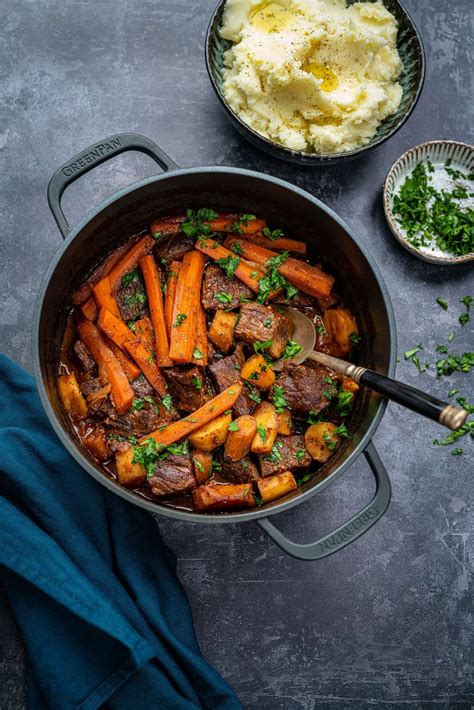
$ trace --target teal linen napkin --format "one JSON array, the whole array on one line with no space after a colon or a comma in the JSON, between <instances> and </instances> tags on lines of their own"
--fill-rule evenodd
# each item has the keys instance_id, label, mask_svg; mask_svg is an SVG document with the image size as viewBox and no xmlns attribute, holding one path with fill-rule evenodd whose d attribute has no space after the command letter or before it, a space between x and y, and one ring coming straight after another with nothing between
<instances>
[{"instance_id":1,"label":"teal linen napkin","mask_svg":"<svg viewBox=\"0 0 474 710\"><path fill-rule=\"evenodd\" d=\"M92 710L101 706L118 710L136 710L141 707L183 710L194 708L236 710L242 707L231 689L200 654L187 599L176 575L175 558L163 542L154 518L98 485L67 453L55 435L43 411L31 375L0 354L0 578L25 641L28 661L27 684L28 705L35 710L44 708Z\"/></svg>"}]
</instances>

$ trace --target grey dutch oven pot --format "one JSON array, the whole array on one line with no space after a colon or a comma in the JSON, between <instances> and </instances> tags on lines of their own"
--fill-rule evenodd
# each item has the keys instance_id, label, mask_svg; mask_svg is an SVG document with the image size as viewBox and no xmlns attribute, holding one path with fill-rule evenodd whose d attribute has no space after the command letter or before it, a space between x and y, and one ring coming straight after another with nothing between
<instances>
[{"instance_id":1,"label":"grey dutch oven pot","mask_svg":"<svg viewBox=\"0 0 474 710\"><path fill-rule=\"evenodd\" d=\"M351 424L353 436L313 478L287 497L251 511L211 515L203 515L171 508L144 498L120 486L105 475L91 457L80 446L60 405L55 383L59 349L73 292L103 257L126 237L144 230L157 215L181 212L187 207L210 206L217 209L237 208L249 213L263 214L271 221L308 242L310 258L322 258L337 278L338 289L356 313L362 337L361 360L373 369L392 377L395 369L396 335L392 308L385 284L371 256L352 231L334 212L310 194L286 182L262 173L230 167L210 167L181 169L151 140L136 134L117 134L89 147L59 168L50 181L48 195L49 204L64 240L46 272L38 296L34 319L34 369L40 397L51 424L67 450L91 476L114 493L151 513L207 525L255 521L287 553L301 559L316 560L336 552L354 541L381 518L390 502L390 481L372 442L387 402L366 390L359 396ZM317 494L343 474L363 453L375 478L376 490L371 502L344 524L315 542L298 544L286 538L270 520L273 515L297 506ZM125 151L141 151L155 160L165 173L140 181L110 196L71 230L60 206L61 196L67 186L96 166Z\"/></svg>"}]
</instances>

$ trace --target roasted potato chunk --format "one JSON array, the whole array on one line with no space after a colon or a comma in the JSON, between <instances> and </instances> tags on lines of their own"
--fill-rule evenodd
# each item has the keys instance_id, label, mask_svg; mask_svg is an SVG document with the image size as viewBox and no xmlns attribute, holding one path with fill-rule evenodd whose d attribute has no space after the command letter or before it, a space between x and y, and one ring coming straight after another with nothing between
<instances>
[{"instance_id":1,"label":"roasted potato chunk","mask_svg":"<svg viewBox=\"0 0 474 710\"><path fill-rule=\"evenodd\" d=\"M254 354L244 364L241 371L241 375L243 379L248 381L257 387L261 390L266 390L270 388L275 381L276 377L274 372L265 360L263 356L259 354Z\"/></svg>"},{"instance_id":2,"label":"roasted potato chunk","mask_svg":"<svg viewBox=\"0 0 474 710\"><path fill-rule=\"evenodd\" d=\"M232 420L231 413L219 416L193 432L188 437L191 444L197 449L207 452L211 451L224 443L228 434L228 427Z\"/></svg>"},{"instance_id":3,"label":"roasted potato chunk","mask_svg":"<svg viewBox=\"0 0 474 710\"><path fill-rule=\"evenodd\" d=\"M251 445L251 451L258 454L262 454L270 452L276 439L278 428L278 417L274 405L265 401L257 405L253 413L256 423L256 432Z\"/></svg>"},{"instance_id":4,"label":"roasted potato chunk","mask_svg":"<svg viewBox=\"0 0 474 710\"><path fill-rule=\"evenodd\" d=\"M241 460L249 453L252 442L256 432L257 423L254 417L249 415L243 415L236 419L231 423L225 443L224 449L226 455L231 461L236 462Z\"/></svg>"},{"instance_id":5,"label":"roasted potato chunk","mask_svg":"<svg viewBox=\"0 0 474 710\"><path fill-rule=\"evenodd\" d=\"M117 452L115 458L118 481L121 485L130 488L135 488L141 486L146 480L146 471L144 467L137 463L133 463L133 458L134 456L133 447L123 452Z\"/></svg>"},{"instance_id":6,"label":"roasted potato chunk","mask_svg":"<svg viewBox=\"0 0 474 710\"><path fill-rule=\"evenodd\" d=\"M83 440L86 447L98 461L105 461L110 458L111 454L106 438L104 429L100 426L93 426L93 428L84 435Z\"/></svg>"},{"instance_id":7,"label":"roasted potato chunk","mask_svg":"<svg viewBox=\"0 0 474 710\"><path fill-rule=\"evenodd\" d=\"M350 310L346 308L336 308L325 311L323 316L323 320L328 336L327 346L332 356L339 357L343 357L349 354L354 344L350 336L358 335L358 328L356 320Z\"/></svg>"},{"instance_id":8,"label":"roasted potato chunk","mask_svg":"<svg viewBox=\"0 0 474 710\"><path fill-rule=\"evenodd\" d=\"M293 432L293 428L291 416L290 412L284 411L278 415L278 428L277 433L286 436L290 436Z\"/></svg>"},{"instance_id":9,"label":"roasted potato chunk","mask_svg":"<svg viewBox=\"0 0 474 710\"><path fill-rule=\"evenodd\" d=\"M232 345L234 337L234 332L238 318L238 314L219 310L216 312L208 332L208 336L212 343L218 347L223 353L227 353L230 349Z\"/></svg>"},{"instance_id":10,"label":"roasted potato chunk","mask_svg":"<svg viewBox=\"0 0 474 710\"><path fill-rule=\"evenodd\" d=\"M212 476L212 462L213 458L211 453L197 449L192 452L191 456L193 464L195 477L199 485L207 481Z\"/></svg>"},{"instance_id":11,"label":"roasted potato chunk","mask_svg":"<svg viewBox=\"0 0 474 710\"><path fill-rule=\"evenodd\" d=\"M291 471L287 471L280 474L270 477L260 479L257 484L261 498L266 503L274 500L283 496L297 488L297 483Z\"/></svg>"},{"instance_id":12,"label":"roasted potato chunk","mask_svg":"<svg viewBox=\"0 0 474 710\"><path fill-rule=\"evenodd\" d=\"M355 395L360 389L359 384L352 379L343 375L342 378L341 387L343 391L350 392Z\"/></svg>"},{"instance_id":13,"label":"roasted potato chunk","mask_svg":"<svg viewBox=\"0 0 474 710\"><path fill-rule=\"evenodd\" d=\"M307 430L304 437L306 449L308 450L314 460L323 463L329 459L341 442L341 437L335 433L337 426L330 422L320 422L310 426Z\"/></svg>"},{"instance_id":14,"label":"roasted potato chunk","mask_svg":"<svg viewBox=\"0 0 474 710\"><path fill-rule=\"evenodd\" d=\"M85 419L88 415L88 406L80 390L78 381L74 372L66 375L60 375L57 380L59 394L63 405L67 413L73 421L77 422Z\"/></svg>"},{"instance_id":15,"label":"roasted potato chunk","mask_svg":"<svg viewBox=\"0 0 474 710\"><path fill-rule=\"evenodd\" d=\"M198 488L192 491L192 499L195 509L199 512L211 512L254 507L256 505L251 483L237 484L223 484L209 483Z\"/></svg>"}]
</instances>

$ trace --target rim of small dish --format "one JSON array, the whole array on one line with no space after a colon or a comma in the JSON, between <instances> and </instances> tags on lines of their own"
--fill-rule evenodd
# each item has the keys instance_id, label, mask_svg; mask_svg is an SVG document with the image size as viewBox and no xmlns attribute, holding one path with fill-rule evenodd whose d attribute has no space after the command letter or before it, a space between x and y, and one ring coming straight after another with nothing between
<instances>
[{"instance_id":1,"label":"rim of small dish","mask_svg":"<svg viewBox=\"0 0 474 710\"><path fill-rule=\"evenodd\" d=\"M415 22L401 0L397 0L397 4L407 20L417 40L420 54L420 75L418 84L412 100L405 113L397 124L385 135L354 150L337 153L311 153L304 151L295 151L262 135L242 120L239 116L228 104L214 75L211 64L212 64L210 48L212 33L217 31L216 22L225 5L228 0L219 0L217 5L210 19L206 33L205 44L205 58L207 71L211 84L220 103L238 130L250 140L253 144L274 156L287 161L310 165L322 165L332 162L343 162L358 158L364 153L372 150L391 138L406 122L413 112L418 102L423 88L426 75L426 57L421 34Z\"/></svg>"},{"instance_id":2,"label":"rim of small dish","mask_svg":"<svg viewBox=\"0 0 474 710\"><path fill-rule=\"evenodd\" d=\"M395 181L401 176L407 176L414 167L413 162L419 162L430 157L430 150L433 151L437 147L448 150L453 147L452 156L446 155L446 158L452 157L458 148L465 153L470 153L474 158L474 146L461 141L440 139L424 142L416 145L404 152L393 164L387 174L383 189L383 201L385 217L392 233L400 244L408 251L420 259L433 264L444 265L464 264L474 261L474 253L458 256L442 256L425 252L409 242L403 232L398 226L392 211L392 205L395 188Z\"/></svg>"}]
</instances>

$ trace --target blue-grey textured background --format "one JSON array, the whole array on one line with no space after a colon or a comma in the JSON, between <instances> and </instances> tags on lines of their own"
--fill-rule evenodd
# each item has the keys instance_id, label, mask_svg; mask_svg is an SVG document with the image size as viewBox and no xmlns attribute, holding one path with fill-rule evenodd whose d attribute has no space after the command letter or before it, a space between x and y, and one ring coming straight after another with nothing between
<instances>
[{"instance_id":1,"label":"blue-grey textured background","mask_svg":"<svg viewBox=\"0 0 474 710\"><path fill-rule=\"evenodd\" d=\"M31 366L30 329L33 306L40 279L61 239L45 202L47 181L59 164L97 140L122 130L147 134L183 165L226 164L262 170L293 182L320 197L346 219L372 251L386 279L397 317L400 354L421 339L432 361L435 346L456 326L455 352L465 351L473 332L457 325L458 299L473 290L472 270L436 268L415 259L396 244L385 225L381 204L381 186L391 163L406 149L425 140L443 138L469 140L472 121L472 0L405 1L421 30L427 53L427 78L423 94L412 118L393 139L364 159L336 168L304 169L270 159L249 146L228 124L208 83L202 46L214 0L0 0L0 159L0 349L25 366ZM384 519L349 549L317 563L302 563L284 556L254 524L208 528L163 520L162 531L179 558L179 572L190 598L203 653L236 689L245 707L254 710L308 710L314 708L468 708L473 702L471 592L469 570L469 495L472 491L472 442L463 442L464 456L456 457L430 443L442 433L438 426L391 404L374 439L393 481L393 502ZM279 526L299 541L309 541L360 508L372 493L372 480L361 458L349 474L304 505L277 518ZM153 162L130 155L101 167L68 190L63 204L71 222L117 188L154 172ZM0 608L0 708L16 710L24 707L24 659L20 638L4 603ZM453 385L466 395L472 388L471 375L458 375L441 382L401 360L398 377L444 396ZM434 304L439 295L450 300L447 313Z\"/></svg>"}]
</instances>

